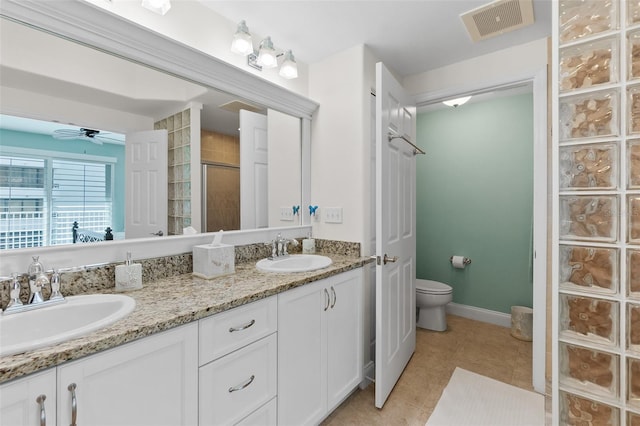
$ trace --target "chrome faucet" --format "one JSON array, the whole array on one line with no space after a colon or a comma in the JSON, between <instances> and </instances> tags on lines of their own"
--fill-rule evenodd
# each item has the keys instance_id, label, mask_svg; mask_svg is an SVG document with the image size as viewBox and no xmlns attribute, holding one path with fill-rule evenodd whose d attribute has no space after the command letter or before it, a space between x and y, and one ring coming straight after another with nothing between
<instances>
[{"instance_id":1,"label":"chrome faucet","mask_svg":"<svg viewBox=\"0 0 640 426\"><path fill-rule=\"evenodd\" d=\"M37 304L45 302L42 292L42 288L49 284L49 280L45 274L43 266L39 261L39 256L33 256L32 262L29 266L28 271L29 286L30 290L29 304Z\"/></svg>"},{"instance_id":2,"label":"chrome faucet","mask_svg":"<svg viewBox=\"0 0 640 426\"><path fill-rule=\"evenodd\" d=\"M296 246L300 243L295 239L287 239L282 237L280 233L278 233L276 238L270 243L272 250L271 256L268 258L272 260L279 257L284 257L289 255L288 250L288 244L291 243Z\"/></svg>"},{"instance_id":3,"label":"chrome faucet","mask_svg":"<svg viewBox=\"0 0 640 426\"><path fill-rule=\"evenodd\" d=\"M65 302L65 300L60 291L60 274L55 269L50 282L37 256L34 256L33 261L28 270L28 277L30 293L29 299L27 304L23 304L20 298L20 291L21 287L17 272L13 273L11 277L12 281L9 289L10 295L10 300L3 314L8 314L30 310ZM47 285L51 285L51 294L49 299L45 300L41 290Z\"/></svg>"}]
</instances>

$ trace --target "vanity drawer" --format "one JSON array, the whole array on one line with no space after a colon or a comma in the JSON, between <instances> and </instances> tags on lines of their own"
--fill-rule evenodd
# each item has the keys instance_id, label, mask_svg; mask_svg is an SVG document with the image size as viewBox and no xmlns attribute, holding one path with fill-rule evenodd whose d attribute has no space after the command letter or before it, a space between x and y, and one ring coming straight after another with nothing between
<instances>
[{"instance_id":1,"label":"vanity drawer","mask_svg":"<svg viewBox=\"0 0 640 426\"><path fill-rule=\"evenodd\" d=\"M273 398L273 399L263 406L259 408L255 411L243 419L236 423L236 426L275 426L277 422L277 398Z\"/></svg>"},{"instance_id":2,"label":"vanity drawer","mask_svg":"<svg viewBox=\"0 0 640 426\"><path fill-rule=\"evenodd\" d=\"M277 330L277 299L275 295L213 316L199 321L199 334L200 338L199 353L199 364L203 365L270 334Z\"/></svg>"},{"instance_id":3,"label":"vanity drawer","mask_svg":"<svg viewBox=\"0 0 640 426\"><path fill-rule=\"evenodd\" d=\"M277 335L273 334L254 343L204 366L199 369L199 423L206 425L233 424L254 411L276 396L277 388Z\"/></svg>"}]
</instances>

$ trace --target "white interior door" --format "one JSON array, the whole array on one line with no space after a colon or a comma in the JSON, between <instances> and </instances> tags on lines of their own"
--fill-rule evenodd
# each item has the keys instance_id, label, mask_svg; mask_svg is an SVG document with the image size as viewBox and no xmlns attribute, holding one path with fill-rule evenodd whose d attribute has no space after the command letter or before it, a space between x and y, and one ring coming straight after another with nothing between
<instances>
[{"instance_id":1,"label":"white interior door","mask_svg":"<svg viewBox=\"0 0 640 426\"><path fill-rule=\"evenodd\" d=\"M167 129L131 133L126 135L125 162L126 189L125 214L125 238L132 238L148 237L152 235L166 235L167 231L168 203L168 180L167 172L168 162Z\"/></svg>"},{"instance_id":2,"label":"white interior door","mask_svg":"<svg viewBox=\"0 0 640 426\"><path fill-rule=\"evenodd\" d=\"M402 87L381 62L376 67L376 254L377 258L376 273L376 317L375 404L378 409L382 407L414 351L416 342L415 321L415 298L416 210L415 203L416 161L413 147L400 137L389 140L388 135L400 136L414 142L416 133L415 107Z\"/></svg>"},{"instance_id":3,"label":"white interior door","mask_svg":"<svg viewBox=\"0 0 640 426\"><path fill-rule=\"evenodd\" d=\"M267 116L244 110L240 110L240 204L241 220L240 225L241 229L248 229L265 228L269 226L268 221L268 153Z\"/></svg>"}]
</instances>

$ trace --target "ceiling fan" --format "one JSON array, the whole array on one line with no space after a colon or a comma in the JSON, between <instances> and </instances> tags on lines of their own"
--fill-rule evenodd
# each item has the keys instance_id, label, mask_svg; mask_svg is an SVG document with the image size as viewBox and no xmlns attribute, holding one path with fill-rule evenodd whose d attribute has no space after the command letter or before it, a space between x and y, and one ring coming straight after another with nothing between
<instances>
[{"instance_id":1,"label":"ceiling fan","mask_svg":"<svg viewBox=\"0 0 640 426\"><path fill-rule=\"evenodd\" d=\"M53 131L53 136L55 139L66 140L84 140L92 142L96 144L102 144L105 142L115 142L122 143L121 139L113 137L109 137L110 133L103 133L98 130L83 128L78 129L58 129Z\"/></svg>"}]
</instances>

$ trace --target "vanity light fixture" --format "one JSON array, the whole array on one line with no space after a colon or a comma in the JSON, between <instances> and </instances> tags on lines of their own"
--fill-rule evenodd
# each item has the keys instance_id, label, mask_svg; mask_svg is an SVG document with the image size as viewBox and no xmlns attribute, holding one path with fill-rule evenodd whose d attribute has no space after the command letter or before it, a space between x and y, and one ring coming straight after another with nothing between
<instances>
[{"instance_id":1,"label":"vanity light fixture","mask_svg":"<svg viewBox=\"0 0 640 426\"><path fill-rule=\"evenodd\" d=\"M278 58L283 57L279 72L280 76L287 79L293 79L298 77L297 63L291 49L284 52L281 50L276 50L270 36L267 37L261 41L257 50L254 50L252 43L252 37L244 19L238 25L232 41L230 50L234 53L247 56L247 64L252 67L258 70L273 68L278 67Z\"/></svg>"},{"instance_id":2,"label":"vanity light fixture","mask_svg":"<svg viewBox=\"0 0 640 426\"><path fill-rule=\"evenodd\" d=\"M444 104L448 106L458 107L458 106L462 105L471 99L471 96L467 96L465 97L464 97L443 101L443 105Z\"/></svg>"},{"instance_id":3,"label":"vanity light fixture","mask_svg":"<svg viewBox=\"0 0 640 426\"><path fill-rule=\"evenodd\" d=\"M231 52L242 55L248 55L253 53L253 48L251 35L246 24L246 21L242 20L238 25L237 30L233 37L233 40L231 46Z\"/></svg>"},{"instance_id":4,"label":"vanity light fixture","mask_svg":"<svg viewBox=\"0 0 640 426\"><path fill-rule=\"evenodd\" d=\"M171 6L170 0L142 0L142 7L143 7L153 12L161 15L165 15L169 10Z\"/></svg>"},{"instance_id":5,"label":"vanity light fixture","mask_svg":"<svg viewBox=\"0 0 640 426\"><path fill-rule=\"evenodd\" d=\"M290 79L297 78L298 76L297 64L291 50L289 50L284 54L284 58L280 68L279 75L286 79Z\"/></svg>"}]
</instances>

